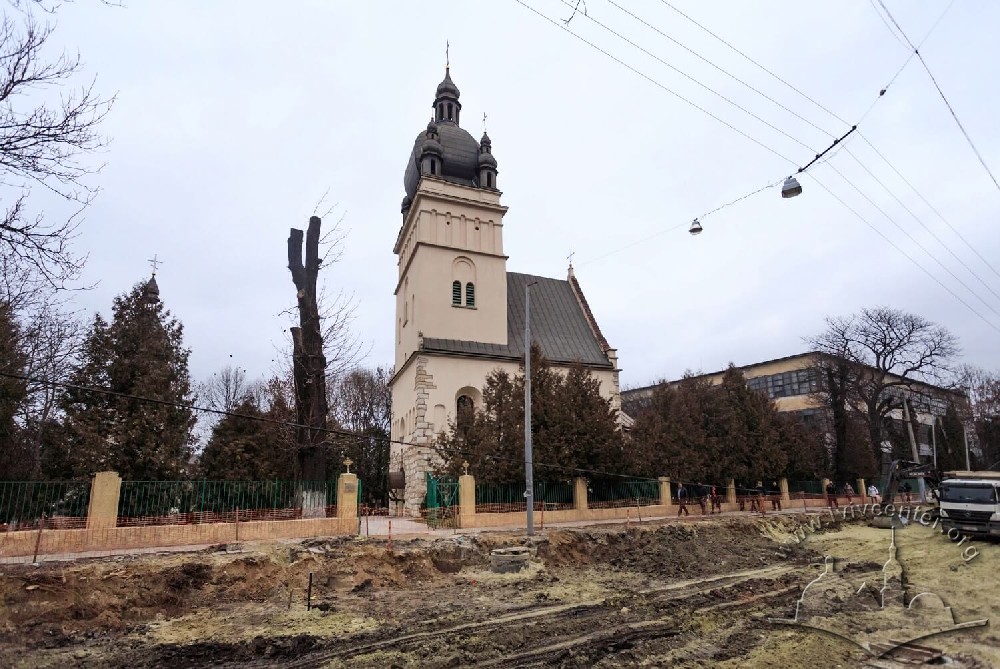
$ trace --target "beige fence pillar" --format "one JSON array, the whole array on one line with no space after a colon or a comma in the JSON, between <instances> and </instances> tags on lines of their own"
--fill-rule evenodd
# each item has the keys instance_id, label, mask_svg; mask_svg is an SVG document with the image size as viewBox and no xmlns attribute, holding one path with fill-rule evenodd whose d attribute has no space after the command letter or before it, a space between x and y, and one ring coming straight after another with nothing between
<instances>
[{"instance_id":1,"label":"beige fence pillar","mask_svg":"<svg viewBox=\"0 0 1000 669\"><path fill-rule=\"evenodd\" d=\"M660 505L669 507L672 504L671 489L671 481L670 477L658 477L660 497Z\"/></svg>"},{"instance_id":2,"label":"beige fence pillar","mask_svg":"<svg viewBox=\"0 0 1000 669\"><path fill-rule=\"evenodd\" d=\"M98 472L92 481L88 508L87 523L87 529L103 529L114 528L117 523L121 483L121 478L115 471Z\"/></svg>"},{"instance_id":3,"label":"beige fence pillar","mask_svg":"<svg viewBox=\"0 0 1000 669\"><path fill-rule=\"evenodd\" d=\"M573 497L574 510L587 510L588 506L587 493L587 481L583 478L574 478Z\"/></svg>"},{"instance_id":4,"label":"beige fence pillar","mask_svg":"<svg viewBox=\"0 0 1000 669\"><path fill-rule=\"evenodd\" d=\"M831 480L827 478L821 479L821 494L825 500L826 496L826 492L827 488L831 482Z\"/></svg>"},{"instance_id":5,"label":"beige fence pillar","mask_svg":"<svg viewBox=\"0 0 1000 669\"><path fill-rule=\"evenodd\" d=\"M358 482L357 475L352 473L343 473L338 477L337 496L337 517L343 519L348 519L357 518L358 512Z\"/></svg>"},{"instance_id":6,"label":"beige fence pillar","mask_svg":"<svg viewBox=\"0 0 1000 669\"><path fill-rule=\"evenodd\" d=\"M737 504L737 498L736 485L734 480L730 479L727 484L726 497L726 504Z\"/></svg>"},{"instance_id":7,"label":"beige fence pillar","mask_svg":"<svg viewBox=\"0 0 1000 669\"><path fill-rule=\"evenodd\" d=\"M857 486L856 492L861 499L862 503L866 501L868 496L867 491L866 482L864 478L859 478L856 480Z\"/></svg>"},{"instance_id":8,"label":"beige fence pillar","mask_svg":"<svg viewBox=\"0 0 1000 669\"><path fill-rule=\"evenodd\" d=\"M459 514L463 523L467 519L471 520L471 518L476 512L475 481L474 476L467 474L459 476Z\"/></svg>"},{"instance_id":9,"label":"beige fence pillar","mask_svg":"<svg viewBox=\"0 0 1000 669\"><path fill-rule=\"evenodd\" d=\"M779 481L780 499L786 502L790 501L790 497L788 483L787 478L780 478Z\"/></svg>"}]
</instances>

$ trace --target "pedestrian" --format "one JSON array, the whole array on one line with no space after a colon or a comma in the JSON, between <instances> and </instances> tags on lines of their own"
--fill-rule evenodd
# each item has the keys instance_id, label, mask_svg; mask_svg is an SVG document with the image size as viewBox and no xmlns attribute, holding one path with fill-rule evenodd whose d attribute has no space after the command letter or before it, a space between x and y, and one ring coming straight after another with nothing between
<instances>
[{"instance_id":1,"label":"pedestrian","mask_svg":"<svg viewBox=\"0 0 1000 669\"><path fill-rule=\"evenodd\" d=\"M712 513L716 513L716 509L721 515L721 497L718 492L718 488L714 483L711 487L710 501L711 500Z\"/></svg>"},{"instance_id":2,"label":"pedestrian","mask_svg":"<svg viewBox=\"0 0 1000 669\"><path fill-rule=\"evenodd\" d=\"M909 482L905 482L901 488L903 495L905 504L909 504L911 500L910 495L912 489Z\"/></svg>"},{"instance_id":3,"label":"pedestrian","mask_svg":"<svg viewBox=\"0 0 1000 669\"><path fill-rule=\"evenodd\" d=\"M839 508L839 503L837 499L836 489L833 482L829 482L826 488L826 492L828 499L828 504L829 508Z\"/></svg>"},{"instance_id":4,"label":"pedestrian","mask_svg":"<svg viewBox=\"0 0 1000 669\"><path fill-rule=\"evenodd\" d=\"M867 493L869 498L873 504L879 504L879 496L880 494L877 488L874 484L869 484Z\"/></svg>"},{"instance_id":5,"label":"pedestrian","mask_svg":"<svg viewBox=\"0 0 1000 669\"><path fill-rule=\"evenodd\" d=\"M848 506L852 504L852 499L856 492L848 481L844 486L844 493L847 499Z\"/></svg>"},{"instance_id":6,"label":"pedestrian","mask_svg":"<svg viewBox=\"0 0 1000 669\"><path fill-rule=\"evenodd\" d=\"M701 509L702 516L707 514L707 504L708 488L703 484L700 483L696 485L697 491L697 500Z\"/></svg>"},{"instance_id":7,"label":"pedestrian","mask_svg":"<svg viewBox=\"0 0 1000 669\"><path fill-rule=\"evenodd\" d=\"M688 495L688 491L682 482L680 482L677 491L677 497L679 508L677 516L680 517L682 513L689 516L689 512L687 508Z\"/></svg>"},{"instance_id":8,"label":"pedestrian","mask_svg":"<svg viewBox=\"0 0 1000 669\"><path fill-rule=\"evenodd\" d=\"M776 481L772 481L770 486L772 511L782 511L781 502L780 488Z\"/></svg>"},{"instance_id":9,"label":"pedestrian","mask_svg":"<svg viewBox=\"0 0 1000 669\"><path fill-rule=\"evenodd\" d=\"M758 509L762 515L765 515L766 513L764 506L765 492L765 487L762 481L758 481L757 484L756 493Z\"/></svg>"}]
</instances>

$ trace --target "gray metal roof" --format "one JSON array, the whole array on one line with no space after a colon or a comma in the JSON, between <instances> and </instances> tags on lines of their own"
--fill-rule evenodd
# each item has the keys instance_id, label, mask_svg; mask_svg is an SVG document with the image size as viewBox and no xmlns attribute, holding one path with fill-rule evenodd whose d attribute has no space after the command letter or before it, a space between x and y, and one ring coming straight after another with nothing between
<instances>
[{"instance_id":1,"label":"gray metal roof","mask_svg":"<svg viewBox=\"0 0 1000 669\"><path fill-rule=\"evenodd\" d=\"M442 177L447 181L472 186L477 186L478 172L479 143L467 131L450 121L443 121L436 124L440 144L442 148ZM404 186L406 194L412 199L416 192L420 177L419 160L423 143L426 138L426 129L416 137L412 151L404 173Z\"/></svg>"},{"instance_id":2,"label":"gray metal roof","mask_svg":"<svg viewBox=\"0 0 1000 669\"><path fill-rule=\"evenodd\" d=\"M451 339L423 338L423 350L430 352L452 353L523 360L524 352L523 340L524 334L525 286L530 282L538 282L531 290L531 339L538 344L549 361L559 363L580 363L584 365L611 368L611 364L594 331L583 307L577 298L569 281L517 273L507 272L507 304L508 344L504 345Z\"/></svg>"}]
</instances>

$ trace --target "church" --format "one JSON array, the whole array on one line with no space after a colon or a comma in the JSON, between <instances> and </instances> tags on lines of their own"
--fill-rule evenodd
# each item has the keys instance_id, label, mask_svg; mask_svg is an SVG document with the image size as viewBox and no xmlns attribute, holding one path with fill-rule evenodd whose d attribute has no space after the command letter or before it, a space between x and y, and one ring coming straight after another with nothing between
<instances>
[{"instance_id":1,"label":"church","mask_svg":"<svg viewBox=\"0 0 1000 669\"><path fill-rule=\"evenodd\" d=\"M409 513L417 512L426 493L426 473L434 471L437 458L430 446L455 418L459 407L480 409L486 376L498 367L516 376L523 369L526 290L531 290L530 326L532 338L555 369L581 364L600 381L602 394L620 411L619 369L616 350L605 340L570 265L566 280L508 272L503 237L506 209L498 183L498 164L486 131L478 142L461 124L460 92L447 69L434 95L432 119L417 136L404 171L405 194L401 206L402 223L393 248L397 261L394 377L391 381L392 409L390 471L404 472L404 491L394 491Z\"/></svg>"}]
</instances>

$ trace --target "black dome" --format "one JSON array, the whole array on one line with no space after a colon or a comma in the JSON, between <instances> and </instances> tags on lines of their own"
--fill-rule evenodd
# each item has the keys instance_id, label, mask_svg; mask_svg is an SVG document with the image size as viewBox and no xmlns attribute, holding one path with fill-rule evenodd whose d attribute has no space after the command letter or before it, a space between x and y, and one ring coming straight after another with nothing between
<instances>
[{"instance_id":1,"label":"black dome","mask_svg":"<svg viewBox=\"0 0 1000 669\"><path fill-rule=\"evenodd\" d=\"M437 124L438 139L441 147L442 170L440 176L447 181L472 186L477 186L479 150L479 144L468 132L451 122L442 122ZM419 163L422 145L427 138L426 130L420 132L416 138L404 174L404 187L407 196L411 198L415 195L420 177L420 168Z\"/></svg>"}]
</instances>

